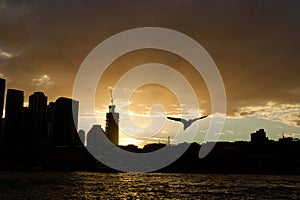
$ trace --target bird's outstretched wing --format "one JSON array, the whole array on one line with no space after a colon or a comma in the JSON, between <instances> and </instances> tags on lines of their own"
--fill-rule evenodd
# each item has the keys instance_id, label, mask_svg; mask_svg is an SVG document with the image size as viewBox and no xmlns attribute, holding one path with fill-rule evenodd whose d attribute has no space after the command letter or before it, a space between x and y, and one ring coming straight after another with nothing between
<instances>
[{"instance_id":1,"label":"bird's outstretched wing","mask_svg":"<svg viewBox=\"0 0 300 200\"><path fill-rule=\"evenodd\" d=\"M181 123L182 119L181 118L167 117L168 119L176 121L180 121Z\"/></svg>"},{"instance_id":2,"label":"bird's outstretched wing","mask_svg":"<svg viewBox=\"0 0 300 200\"><path fill-rule=\"evenodd\" d=\"M205 115L207 116L204 116L190 120L193 122L194 122L201 119L205 118L209 115Z\"/></svg>"},{"instance_id":3,"label":"bird's outstretched wing","mask_svg":"<svg viewBox=\"0 0 300 200\"><path fill-rule=\"evenodd\" d=\"M181 118L167 117L168 119L181 122L184 123L186 122L186 120Z\"/></svg>"}]
</instances>

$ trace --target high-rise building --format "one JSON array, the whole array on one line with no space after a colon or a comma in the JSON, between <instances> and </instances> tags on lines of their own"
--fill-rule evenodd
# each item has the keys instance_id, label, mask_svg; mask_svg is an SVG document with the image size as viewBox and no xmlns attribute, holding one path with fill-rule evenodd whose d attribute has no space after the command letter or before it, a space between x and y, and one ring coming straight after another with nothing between
<instances>
[{"instance_id":1,"label":"high-rise building","mask_svg":"<svg viewBox=\"0 0 300 200\"><path fill-rule=\"evenodd\" d=\"M82 144L79 137L77 132L78 116L78 112L79 102L72 99L67 98L63 97L59 97L56 101L50 110L53 112L53 119L51 127L51 144L54 146L70 146L81 145L82 147Z\"/></svg>"},{"instance_id":2,"label":"high-rise building","mask_svg":"<svg viewBox=\"0 0 300 200\"><path fill-rule=\"evenodd\" d=\"M22 148L24 141L23 142L24 137L23 132L24 130L22 129L23 123L22 119L24 118L24 111L23 107L24 97L24 92L22 91L17 90L13 89L8 89L7 92L6 100L5 115L5 124L3 145L6 152L22 152Z\"/></svg>"},{"instance_id":3,"label":"high-rise building","mask_svg":"<svg viewBox=\"0 0 300 200\"><path fill-rule=\"evenodd\" d=\"M43 92L36 92L30 96L29 97L29 104L30 124L30 141L31 149L34 151L39 151L41 147L45 146L47 142L48 135L47 126L47 98L44 94Z\"/></svg>"},{"instance_id":4,"label":"high-rise building","mask_svg":"<svg viewBox=\"0 0 300 200\"><path fill-rule=\"evenodd\" d=\"M105 131L106 135L111 142L115 145L118 145L119 141L119 129L118 125L119 121L119 113L116 113L115 110L115 105L113 105L113 101L110 102L112 102L110 106L109 104L109 111L110 112L106 113L106 126Z\"/></svg>"},{"instance_id":5,"label":"high-rise building","mask_svg":"<svg viewBox=\"0 0 300 200\"><path fill-rule=\"evenodd\" d=\"M2 123L3 125L3 118L2 120L3 114L4 101L5 91L5 81L6 83L5 79L0 78L0 153L3 149L3 128Z\"/></svg>"}]
</instances>

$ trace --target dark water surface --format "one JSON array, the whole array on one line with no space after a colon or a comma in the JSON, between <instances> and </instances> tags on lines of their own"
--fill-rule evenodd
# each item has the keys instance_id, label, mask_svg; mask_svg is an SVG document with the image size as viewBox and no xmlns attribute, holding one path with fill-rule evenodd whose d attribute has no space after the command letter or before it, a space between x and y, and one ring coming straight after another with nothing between
<instances>
[{"instance_id":1,"label":"dark water surface","mask_svg":"<svg viewBox=\"0 0 300 200\"><path fill-rule=\"evenodd\" d=\"M258 175L196 174L171 174L149 173L120 173L110 174L87 172L0 172L0 199L300 199L300 176Z\"/></svg>"}]
</instances>

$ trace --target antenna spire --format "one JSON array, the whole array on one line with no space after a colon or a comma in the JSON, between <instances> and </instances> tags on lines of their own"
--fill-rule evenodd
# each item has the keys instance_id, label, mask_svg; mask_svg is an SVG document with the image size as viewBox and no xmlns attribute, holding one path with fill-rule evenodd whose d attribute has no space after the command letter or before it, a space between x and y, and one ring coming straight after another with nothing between
<instances>
[{"instance_id":1,"label":"antenna spire","mask_svg":"<svg viewBox=\"0 0 300 200\"><path fill-rule=\"evenodd\" d=\"M111 101L111 105L113 105L113 101L112 88L110 88Z\"/></svg>"}]
</instances>

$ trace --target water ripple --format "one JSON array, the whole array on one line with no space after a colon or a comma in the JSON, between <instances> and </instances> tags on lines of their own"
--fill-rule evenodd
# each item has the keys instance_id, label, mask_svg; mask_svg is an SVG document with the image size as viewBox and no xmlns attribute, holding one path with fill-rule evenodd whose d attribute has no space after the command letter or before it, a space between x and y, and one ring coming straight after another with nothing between
<instances>
[{"instance_id":1,"label":"water ripple","mask_svg":"<svg viewBox=\"0 0 300 200\"><path fill-rule=\"evenodd\" d=\"M171 174L149 173L120 173L110 174L86 172L0 172L0 199L221 199L300 199L300 176L283 176L261 175L233 175L211 174Z\"/></svg>"}]
</instances>

